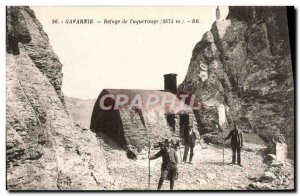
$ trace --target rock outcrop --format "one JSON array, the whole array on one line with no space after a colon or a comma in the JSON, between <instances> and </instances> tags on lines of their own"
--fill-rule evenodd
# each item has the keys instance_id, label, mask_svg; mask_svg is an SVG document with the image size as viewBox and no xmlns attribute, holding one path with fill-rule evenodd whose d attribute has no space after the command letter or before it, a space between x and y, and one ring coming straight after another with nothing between
<instances>
[{"instance_id":1,"label":"rock outcrop","mask_svg":"<svg viewBox=\"0 0 300 196\"><path fill-rule=\"evenodd\" d=\"M94 133L87 129L83 129L74 123L64 109L63 100L63 96L61 90L61 64L55 54L52 50L47 37L40 24L35 17L33 11L27 7L7 7L7 29L6 96L7 169L7 186L8 190L90 190L94 189L99 190L112 187L112 180L106 167L106 162L103 156L102 148L98 143L97 139Z\"/></svg>"},{"instance_id":2,"label":"rock outcrop","mask_svg":"<svg viewBox=\"0 0 300 196\"><path fill-rule=\"evenodd\" d=\"M41 23L36 19L35 14L29 7L21 7L16 6L12 7L8 7L6 17L7 15L7 49L8 53L16 54L20 54L18 43L22 43L22 45L25 49L28 55L35 65L48 79L54 88L62 102L64 102L63 94L61 90L62 82L62 77L63 75L61 71L62 65L59 60L57 56L53 51L51 46L47 34L43 30Z\"/></svg>"},{"instance_id":3,"label":"rock outcrop","mask_svg":"<svg viewBox=\"0 0 300 196\"><path fill-rule=\"evenodd\" d=\"M226 20L216 20L213 24L211 30L204 34L201 41L197 43L193 51L192 56L186 77L182 84L180 85L179 90L185 92L194 93L201 99L202 105L202 109L199 116L201 134L211 133L216 131L215 122L225 113L226 118L220 123L224 125L226 132L231 129L234 122L240 125L240 128L246 132L258 134L268 143L288 143L288 156L294 158L294 93L293 72L292 67L286 8L284 7L236 7L229 7L229 13ZM224 108L222 113L219 108Z\"/></svg>"},{"instance_id":4,"label":"rock outcrop","mask_svg":"<svg viewBox=\"0 0 300 196\"><path fill-rule=\"evenodd\" d=\"M255 190L282 190L284 189L289 190L293 190L295 186L294 183L294 163L292 160L288 160L283 163L280 163L276 161L276 156L271 154L270 154L266 157L266 161L267 167L263 175L258 178L253 179L254 182L250 183L248 186L244 187L244 189Z\"/></svg>"}]
</instances>

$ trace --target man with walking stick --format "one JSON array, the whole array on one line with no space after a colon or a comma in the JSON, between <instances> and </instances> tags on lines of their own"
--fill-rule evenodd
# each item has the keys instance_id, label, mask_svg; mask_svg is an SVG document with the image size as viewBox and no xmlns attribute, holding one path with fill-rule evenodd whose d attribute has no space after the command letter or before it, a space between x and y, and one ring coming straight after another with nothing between
<instances>
[{"instance_id":1,"label":"man with walking stick","mask_svg":"<svg viewBox=\"0 0 300 196\"><path fill-rule=\"evenodd\" d=\"M242 167L241 162L241 150L243 146L243 134L241 130L239 128L237 124L235 124L233 129L226 138L224 138L225 141L230 138L231 138L232 157L232 164L235 164L236 160L236 156L237 154L237 159L238 165Z\"/></svg>"},{"instance_id":2,"label":"man with walking stick","mask_svg":"<svg viewBox=\"0 0 300 196\"><path fill-rule=\"evenodd\" d=\"M160 150L159 152L152 156L148 155L149 160L151 160L155 159L159 157L162 157L163 161L161 167L161 176L159 180L158 189L159 191L165 179L171 180L170 181L170 190L173 190L175 181L178 177L178 169L177 171L178 158L174 148L171 148L170 143L170 142L167 138L164 143L164 145Z\"/></svg>"},{"instance_id":3,"label":"man with walking stick","mask_svg":"<svg viewBox=\"0 0 300 196\"><path fill-rule=\"evenodd\" d=\"M197 139L195 131L193 130L191 126L189 126L189 129L188 133L185 138L185 147L184 151L183 162L187 163L186 162L188 154L189 150L190 151L189 162L189 164L192 164L192 161L194 153L194 148L196 143L196 139Z\"/></svg>"}]
</instances>

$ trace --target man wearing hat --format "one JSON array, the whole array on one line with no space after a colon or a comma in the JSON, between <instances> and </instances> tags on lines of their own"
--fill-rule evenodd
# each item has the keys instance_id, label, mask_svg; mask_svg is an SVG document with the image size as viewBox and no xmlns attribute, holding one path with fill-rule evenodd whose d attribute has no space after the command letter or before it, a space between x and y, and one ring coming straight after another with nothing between
<instances>
[{"instance_id":1,"label":"man wearing hat","mask_svg":"<svg viewBox=\"0 0 300 196\"><path fill-rule=\"evenodd\" d=\"M177 169L178 159L174 148L171 148L170 143L170 142L167 138L164 143L164 145L160 150L159 152L152 156L149 156L149 159L152 160L158 158L158 157L162 157L163 163L162 161L161 170L161 176L159 180L158 189L159 191L165 179L171 180L170 181L170 190L173 190L174 185L174 181L176 180L178 176Z\"/></svg>"},{"instance_id":2,"label":"man wearing hat","mask_svg":"<svg viewBox=\"0 0 300 196\"><path fill-rule=\"evenodd\" d=\"M243 133L239 128L237 124L235 124L233 129L226 138L224 138L225 141L230 138L231 138L232 157L232 164L235 164L236 160L236 156L237 154L237 159L238 165L242 166L241 163L241 150L243 146Z\"/></svg>"},{"instance_id":3,"label":"man wearing hat","mask_svg":"<svg viewBox=\"0 0 300 196\"><path fill-rule=\"evenodd\" d=\"M189 126L189 131L187 135L185 137L185 147L183 159L183 162L186 162L188 154L188 153L190 150L189 163L192 164L192 159L194 154L194 150L193 152L195 145L196 138L197 140L196 134L192 128L193 127Z\"/></svg>"}]
</instances>

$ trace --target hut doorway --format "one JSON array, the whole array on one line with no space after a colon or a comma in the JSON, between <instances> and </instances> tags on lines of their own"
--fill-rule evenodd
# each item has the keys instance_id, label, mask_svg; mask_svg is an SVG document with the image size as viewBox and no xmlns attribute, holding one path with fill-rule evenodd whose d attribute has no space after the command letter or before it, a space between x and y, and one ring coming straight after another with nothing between
<instances>
[{"instance_id":1,"label":"hut doorway","mask_svg":"<svg viewBox=\"0 0 300 196\"><path fill-rule=\"evenodd\" d=\"M180 137L185 139L186 138L188 137L189 125L189 115L187 114L183 114L181 115L180 116Z\"/></svg>"},{"instance_id":2,"label":"hut doorway","mask_svg":"<svg viewBox=\"0 0 300 196\"><path fill-rule=\"evenodd\" d=\"M166 116L168 125L169 125L173 133L175 133L175 114L167 114Z\"/></svg>"}]
</instances>

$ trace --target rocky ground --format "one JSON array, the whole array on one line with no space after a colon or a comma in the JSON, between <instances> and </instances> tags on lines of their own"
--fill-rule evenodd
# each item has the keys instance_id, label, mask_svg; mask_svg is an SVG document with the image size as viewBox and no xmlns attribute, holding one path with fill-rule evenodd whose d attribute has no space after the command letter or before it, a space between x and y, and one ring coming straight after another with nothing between
<instances>
[{"instance_id":1,"label":"rocky ground","mask_svg":"<svg viewBox=\"0 0 300 196\"><path fill-rule=\"evenodd\" d=\"M180 162L178 166L179 172L179 177L175 184L175 190L236 190L240 189L247 190L256 189L254 190L269 189L292 189L294 185L293 182L293 169L289 163L281 169L279 165L272 167L264 161L259 151L253 151L249 149L255 145L256 149L263 149L266 147L253 144L246 143L242 156L243 167L236 165L230 165L231 159L231 148L224 148L224 166L223 164L222 147L214 145L198 144L195 148L195 152L193 164L189 164ZM114 189L125 190L148 190L148 165L147 152L141 152L138 156L138 160L131 160L126 157L126 152L120 149L112 142L105 137L101 137L100 142L104 147L108 170L114 181ZM160 174L161 157L156 160L151 161L151 177L150 190L156 190ZM169 190L169 182L166 181L161 190ZM152 149L152 154L158 151ZM180 157L179 151L177 151L178 157Z\"/></svg>"}]
</instances>

